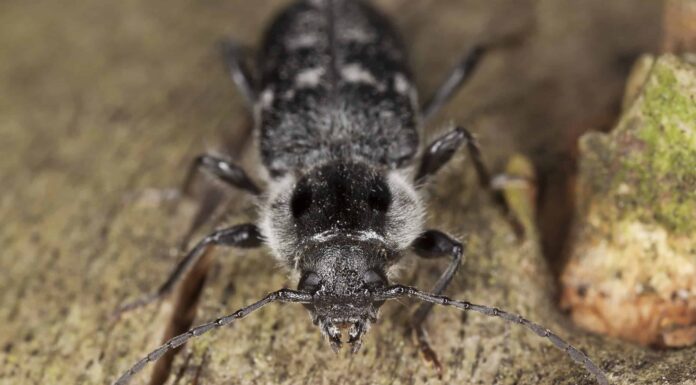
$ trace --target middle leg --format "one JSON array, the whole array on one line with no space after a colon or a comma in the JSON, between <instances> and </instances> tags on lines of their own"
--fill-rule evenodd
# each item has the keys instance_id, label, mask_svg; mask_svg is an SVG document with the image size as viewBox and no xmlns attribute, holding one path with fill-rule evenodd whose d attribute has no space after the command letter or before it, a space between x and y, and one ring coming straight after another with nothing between
<instances>
[{"instance_id":1,"label":"middle leg","mask_svg":"<svg viewBox=\"0 0 696 385\"><path fill-rule=\"evenodd\" d=\"M462 127L456 127L455 129L436 139L426 148L419 164L415 178L415 182L419 185L424 183L430 177L436 174L446 163L450 161L454 154L462 145L466 146L468 152L478 177L479 183L490 195L495 203L500 209L512 227L516 235L521 238L524 233L524 228L517 218L513 215L501 189L493 186L491 176L486 166L483 162L479 148L472 134L466 129Z\"/></svg>"},{"instance_id":2,"label":"middle leg","mask_svg":"<svg viewBox=\"0 0 696 385\"><path fill-rule=\"evenodd\" d=\"M257 96L254 76L247 65L247 50L234 40L226 40L219 43L219 48L225 65L231 78L240 94L242 95L249 108L253 108L253 106L256 102Z\"/></svg>"},{"instance_id":3,"label":"middle leg","mask_svg":"<svg viewBox=\"0 0 696 385\"><path fill-rule=\"evenodd\" d=\"M222 182L229 186L234 187L258 197L263 192L241 167L223 158L207 154L203 154L196 157L191 164L181 189L183 195L190 195L194 181L199 172L203 171L205 174L214 176L217 180ZM180 248L184 249L195 232L196 232L207 222L212 218L222 199L220 192L215 192L206 197L184 236Z\"/></svg>"},{"instance_id":4,"label":"middle leg","mask_svg":"<svg viewBox=\"0 0 696 385\"><path fill-rule=\"evenodd\" d=\"M202 240L192 249L187 254L176 266L167 279L157 290L142 297L134 301L121 306L116 311L115 316L117 317L123 313L139 308L163 298L171 292L178 282L180 282L193 265L201 258L210 247L222 245L230 247L253 248L260 246L262 243L262 238L259 230L254 224L241 224L224 229L218 230L207 236Z\"/></svg>"},{"instance_id":5,"label":"middle leg","mask_svg":"<svg viewBox=\"0 0 696 385\"><path fill-rule=\"evenodd\" d=\"M456 151L464 144L470 156L479 180L480 184L486 188L490 186L491 176L482 160L480 150L473 136L468 130L460 126L433 141L425 150L416 174L415 180L416 184L421 184L425 182L427 178L437 173L444 165L450 161Z\"/></svg>"},{"instance_id":6,"label":"middle leg","mask_svg":"<svg viewBox=\"0 0 696 385\"><path fill-rule=\"evenodd\" d=\"M222 158L207 154L203 154L196 157L194 161L192 162L182 187L182 191L184 195L189 194L195 178L198 172L202 170L207 172L226 184L240 189L255 195L259 195L262 191L245 172L242 168L227 160Z\"/></svg>"}]
</instances>

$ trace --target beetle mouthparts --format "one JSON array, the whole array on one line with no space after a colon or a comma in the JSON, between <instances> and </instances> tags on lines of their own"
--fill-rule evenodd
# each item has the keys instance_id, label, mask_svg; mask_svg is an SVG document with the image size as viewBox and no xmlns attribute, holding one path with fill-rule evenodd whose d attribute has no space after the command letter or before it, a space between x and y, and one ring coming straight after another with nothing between
<instances>
[{"instance_id":1,"label":"beetle mouthparts","mask_svg":"<svg viewBox=\"0 0 696 385\"><path fill-rule=\"evenodd\" d=\"M349 344L351 344L351 353L356 354L359 350L362 343L362 338L367 328L367 323L364 321L359 321L352 324L349 333Z\"/></svg>"},{"instance_id":2,"label":"beetle mouthparts","mask_svg":"<svg viewBox=\"0 0 696 385\"><path fill-rule=\"evenodd\" d=\"M341 348L343 343L341 329L348 329L348 338L347 342L351 345L351 353L357 353L361 346L363 336L367 330L367 322L363 320L359 320L357 321L329 321L322 324L322 331L327 337L331 347L334 352L338 352Z\"/></svg>"}]
</instances>

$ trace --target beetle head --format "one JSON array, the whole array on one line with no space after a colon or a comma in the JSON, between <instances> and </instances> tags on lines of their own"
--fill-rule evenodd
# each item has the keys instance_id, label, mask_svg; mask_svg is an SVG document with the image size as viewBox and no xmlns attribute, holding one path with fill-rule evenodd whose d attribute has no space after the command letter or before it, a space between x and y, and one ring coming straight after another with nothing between
<instances>
[{"instance_id":1,"label":"beetle head","mask_svg":"<svg viewBox=\"0 0 696 385\"><path fill-rule=\"evenodd\" d=\"M376 318L380 303L373 300L373 292L387 285L387 272L422 231L423 207L415 188L401 171L377 168L361 162L327 162L298 175L289 176L272 188L265 206L261 228L267 242L279 258L300 275L299 290L313 295L313 301L306 305L312 314L314 321L328 337L334 349L340 348L342 336L352 344L354 352L359 348L361 337Z\"/></svg>"},{"instance_id":2,"label":"beetle head","mask_svg":"<svg viewBox=\"0 0 696 385\"><path fill-rule=\"evenodd\" d=\"M362 337L372 322L376 321L379 308L383 302L373 300L373 293L386 287L388 282L385 272L391 252L379 241L364 239L361 235L339 234L325 236L329 239L314 243L307 249L301 268L302 274L298 289L304 292L312 293L312 302L306 305L310 312L314 322L327 337L334 351L340 349L344 338L351 346L353 353L360 348Z\"/></svg>"}]
</instances>

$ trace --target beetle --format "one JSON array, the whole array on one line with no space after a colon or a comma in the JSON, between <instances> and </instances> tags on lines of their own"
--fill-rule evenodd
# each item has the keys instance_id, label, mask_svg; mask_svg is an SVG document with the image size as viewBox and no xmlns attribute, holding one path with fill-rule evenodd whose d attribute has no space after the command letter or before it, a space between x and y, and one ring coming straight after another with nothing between
<instances>
[{"instance_id":1,"label":"beetle","mask_svg":"<svg viewBox=\"0 0 696 385\"><path fill-rule=\"evenodd\" d=\"M218 230L203 238L188 252L159 290L123 307L122 311L145 305L168 294L209 247L220 246L248 248L267 245L279 261L300 278L296 290L282 289L232 314L194 328L166 342L126 371L114 384L124 384L144 366L192 338L231 323L272 302L302 303L336 352L346 340L354 353L360 348L363 336L377 319L380 306L388 299L410 297L423 301L411 319L420 349L427 359L440 366L425 336L424 321L435 304L452 306L515 322L546 338L592 373L600 384L609 384L604 374L586 355L538 324L499 309L453 300L441 295L460 267L464 245L440 230L423 228L425 210L421 191L427 180L446 164L460 147L467 149L481 185L490 190L496 201L507 211L501 195L490 189L491 177L481 159L477 144L469 131L460 126L421 148L421 129L471 75L486 47L473 47L445 79L432 98L421 106L406 59L406 52L396 32L387 19L363 0L300 0L286 7L267 28L255 72L248 69L243 51L235 43L226 43L224 52L229 71L241 94L252 108L263 169L267 177L267 189L260 188L241 167L221 157L205 154L196 158L186 179L185 190L200 170L229 185L256 196L260 202L259 221ZM449 257L450 262L430 292L391 283L392 273L408 251L424 258Z\"/></svg>"}]
</instances>

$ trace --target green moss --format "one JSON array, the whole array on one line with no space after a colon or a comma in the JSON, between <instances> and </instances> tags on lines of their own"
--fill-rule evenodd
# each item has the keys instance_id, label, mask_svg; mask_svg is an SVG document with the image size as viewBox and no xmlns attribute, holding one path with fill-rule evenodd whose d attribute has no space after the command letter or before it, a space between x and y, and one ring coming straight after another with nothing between
<instances>
[{"instance_id":1,"label":"green moss","mask_svg":"<svg viewBox=\"0 0 696 385\"><path fill-rule=\"evenodd\" d=\"M623 217L634 217L647 222L657 221L673 232L684 234L696 230L696 134L696 68L671 56L666 56L657 60L641 96L612 135L613 166L617 172L611 184L619 214ZM618 192L621 186L628 187L629 193Z\"/></svg>"}]
</instances>

